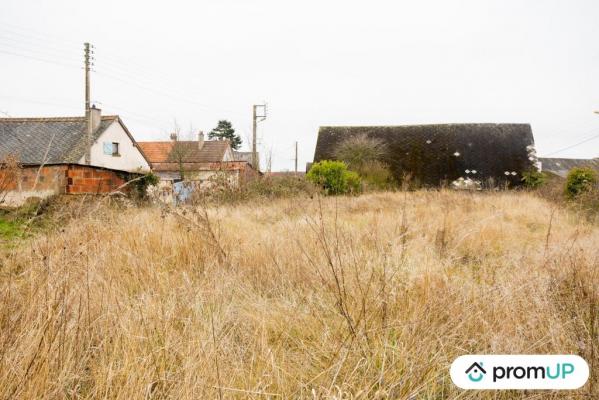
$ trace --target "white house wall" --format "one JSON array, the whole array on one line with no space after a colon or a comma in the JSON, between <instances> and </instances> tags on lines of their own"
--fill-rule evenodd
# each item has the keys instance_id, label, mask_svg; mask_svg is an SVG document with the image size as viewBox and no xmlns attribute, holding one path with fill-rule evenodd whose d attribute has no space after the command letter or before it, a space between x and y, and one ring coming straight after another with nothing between
<instances>
[{"instance_id":1,"label":"white house wall","mask_svg":"<svg viewBox=\"0 0 599 400\"><path fill-rule=\"evenodd\" d=\"M93 144L91 148L91 165L106 168L131 172L150 172L150 167L141 153L127 134L118 121L114 121L101 135ZM105 142L112 143L119 143L119 156L115 156L104 154L103 145ZM84 165L84 157L78 162Z\"/></svg>"},{"instance_id":2,"label":"white house wall","mask_svg":"<svg viewBox=\"0 0 599 400\"><path fill-rule=\"evenodd\" d=\"M223 160L221 161L235 161L234 154L231 148L232 147L227 147L227 148L223 157Z\"/></svg>"}]
</instances>

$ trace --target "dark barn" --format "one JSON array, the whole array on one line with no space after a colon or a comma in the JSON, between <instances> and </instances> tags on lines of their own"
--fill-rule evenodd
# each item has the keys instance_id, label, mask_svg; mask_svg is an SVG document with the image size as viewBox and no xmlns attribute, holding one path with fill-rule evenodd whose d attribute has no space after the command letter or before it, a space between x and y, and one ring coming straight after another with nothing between
<instances>
[{"instance_id":1,"label":"dark barn","mask_svg":"<svg viewBox=\"0 0 599 400\"><path fill-rule=\"evenodd\" d=\"M508 182L512 185L521 185L522 173L534 169L537 161L532 131L529 124L444 124L440 125L337 127L320 127L315 152L314 162L329 159L334 159L337 146L351 136L365 135L383 142L386 147L386 154L383 159L390 167L395 177L400 181L405 174L410 174L412 179L424 185L433 186L451 182L461 177L487 183L491 178L497 184Z\"/></svg>"}]
</instances>

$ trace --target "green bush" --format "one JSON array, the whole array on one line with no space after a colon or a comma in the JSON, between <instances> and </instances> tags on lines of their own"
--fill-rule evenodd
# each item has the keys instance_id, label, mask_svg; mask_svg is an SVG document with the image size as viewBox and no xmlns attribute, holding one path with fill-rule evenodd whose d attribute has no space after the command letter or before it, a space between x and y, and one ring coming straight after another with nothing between
<instances>
[{"instance_id":1,"label":"green bush","mask_svg":"<svg viewBox=\"0 0 599 400\"><path fill-rule=\"evenodd\" d=\"M535 189L540 187L546 183L547 179L545 174L536 170L532 170L523 173L522 181L526 187L531 189Z\"/></svg>"},{"instance_id":2,"label":"green bush","mask_svg":"<svg viewBox=\"0 0 599 400\"><path fill-rule=\"evenodd\" d=\"M333 195L359 191L361 187L361 182L358 174L347 169L347 165L341 161L335 161L326 160L313 164L306 176L308 180L321 187L325 190L325 193Z\"/></svg>"},{"instance_id":3,"label":"green bush","mask_svg":"<svg viewBox=\"0 0 599 400\"><path fill-rule=\"evenodd\" d=\"M360 175L355 172L351 171L347 171L344 175L347 183L348 191L349 192L353 193L357 193L361 191L361 179Z\"/></svg>"},{"instance_id":4,"label":"green bush","mask_svg":"<svg viewBox=\"0 0 599 400\"><path fill-rule=\"evenodd\" d=\"M366 190L372 189L375 190L386 190L391 189L397 186L396 181L389 167L385 163L378 161L372 161L370 162L364 163L360 169L356 171L360 176Z\"/></svg>"},{"instance_id":5,"label":"green bush","mask_svg":"<svg viewBox=\"0 0 599 400\"><path fill-rule=\"evenodd\" d=\"M137 199L143 200L147 199L147 191L149 186L155 186L159 183L160 179L158 176L150 172L139 179L139 180L135 181L135 190L136 190L135 194Z\"/></svg>"},{"instance_id":6,"label":"green bush","mask_svg":"<svg viewBox=\"0 0 599 400\"><path fill-rule=\"evenodd\" d=\"M597 176L597 172L590 168L573 168L568 174L566 182L565 193L568 198L572 199L580 195L591 191L597 183L598 179Z\"/></svg>"}]
</instances>

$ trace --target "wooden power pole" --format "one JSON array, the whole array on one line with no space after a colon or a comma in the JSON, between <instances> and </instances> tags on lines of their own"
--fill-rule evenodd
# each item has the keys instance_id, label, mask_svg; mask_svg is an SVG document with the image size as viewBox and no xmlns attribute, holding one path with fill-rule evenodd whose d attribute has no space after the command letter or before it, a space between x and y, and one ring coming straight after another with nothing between
<instances>
[{"instance_id":1,"label":"wooden power pole","mask_svg":"<svg viewBox=\"0 0 599 400\"><path fill-rule=\"evenodd\" d=\"M92 118L90 108L90 45L87 41L84 45L84 58L85 80L85 117L87 125L86 141L85 164L89 165L91 161L92 131Z\"/></svg>"},{"instance_id":2,"label":"wooden power pole","mask_svg":"<svg viewBox=\"0 0 599 400\"><path fill-rule=\"evenodd\" d=\"M259 168L259 161L257 151L257 123L266 119L267 115L267 107L266 103L259 105L253 105L253 114L252 137L252 165L258 172ZM257 110L260 106L263 110L262 115L259 115Z\"/></svg>"}]
</instances>

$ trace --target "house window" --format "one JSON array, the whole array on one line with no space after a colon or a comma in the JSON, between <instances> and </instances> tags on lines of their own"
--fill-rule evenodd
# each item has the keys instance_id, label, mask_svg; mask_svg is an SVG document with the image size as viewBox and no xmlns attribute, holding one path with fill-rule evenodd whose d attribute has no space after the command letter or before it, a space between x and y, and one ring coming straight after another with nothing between
<instances>
[{"instance_id":1,"label":"house window","mask_svg":"<svg viewBox=\"0 0 599 400\"><path fill-rule=\"evenodd\" d=\"M120 156L119 149L119 143L115 142L104 142L103 145L103 153L106 155L116 156Z\"/></svg>"}]
</instances>

